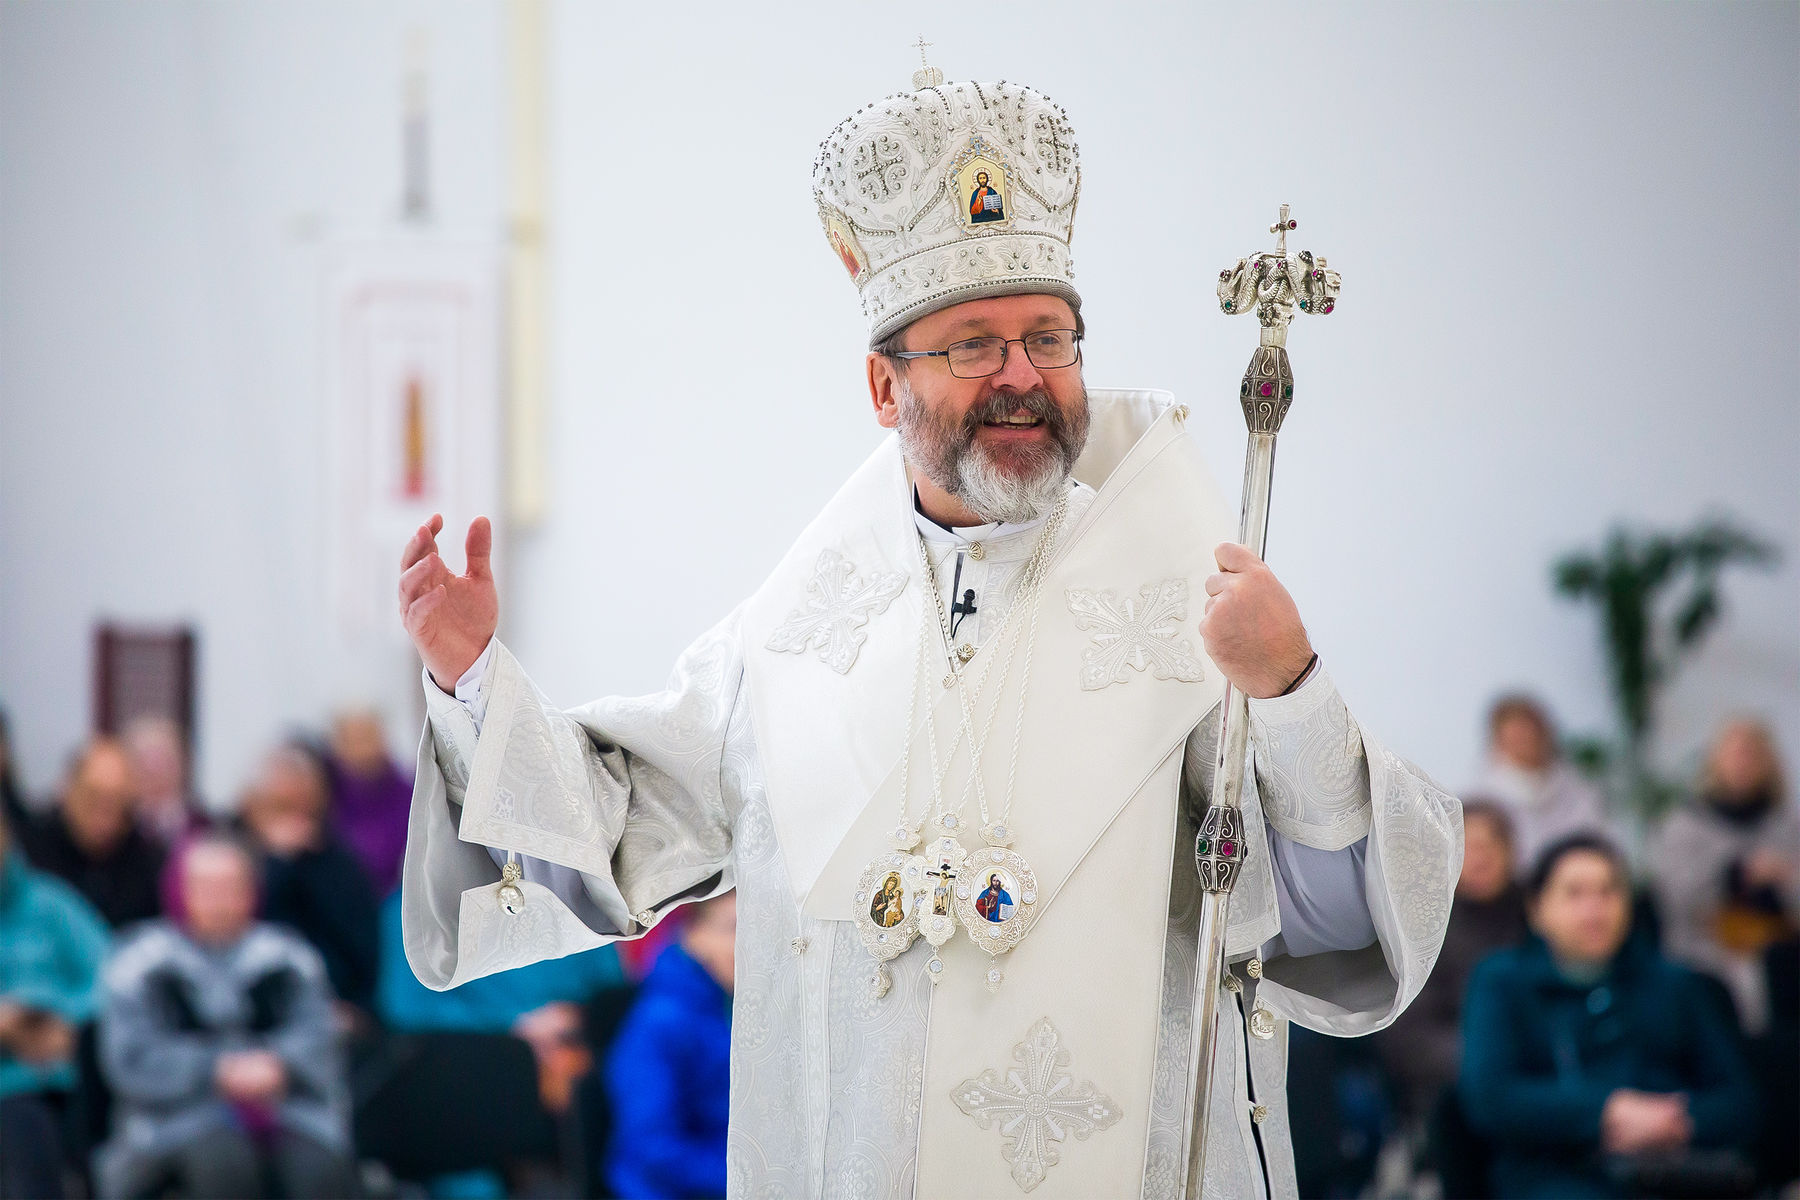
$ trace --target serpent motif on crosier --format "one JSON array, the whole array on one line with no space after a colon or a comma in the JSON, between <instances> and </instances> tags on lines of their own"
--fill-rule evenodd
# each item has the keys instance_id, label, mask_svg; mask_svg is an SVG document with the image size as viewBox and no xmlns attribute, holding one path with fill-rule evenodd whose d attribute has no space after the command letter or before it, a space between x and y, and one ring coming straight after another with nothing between
<instances>
[{"instance_id":1,"label":"serpent motif on crosier","mask_svg":"<svg viewBox=\"0 0 1800 1200\"><path fill-rule=\"evenodd\" d=\"M1255 311L1264 325L1287 325L1296 310L1324 315L1333 311L1341 285L1340 273L1326 265L1326 260L1305 250L1289 257L1265 252L1237 260L1236 266L1221 270L1217 291L1222 310L1231 315Z\"/></svg>"}]
</instances>

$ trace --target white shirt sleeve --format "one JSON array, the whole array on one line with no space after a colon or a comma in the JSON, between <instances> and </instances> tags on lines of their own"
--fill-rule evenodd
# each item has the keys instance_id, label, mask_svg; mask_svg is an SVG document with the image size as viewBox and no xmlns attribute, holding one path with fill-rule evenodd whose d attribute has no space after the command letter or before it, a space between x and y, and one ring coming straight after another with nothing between
<instances>
[{"instance_id":1,"label":"white shirt sleeve","mask_svg":"<svg viewBox=\"0 0 1800 1200\"><path fill-rule=\"evenodd\" d=\"M486 698L483 686L493 659L496 642L491 636L489 642L475 662L464 672L455 685L454 696L467 708L478 734L486 711Z\"/></svg>"}]
</instances>

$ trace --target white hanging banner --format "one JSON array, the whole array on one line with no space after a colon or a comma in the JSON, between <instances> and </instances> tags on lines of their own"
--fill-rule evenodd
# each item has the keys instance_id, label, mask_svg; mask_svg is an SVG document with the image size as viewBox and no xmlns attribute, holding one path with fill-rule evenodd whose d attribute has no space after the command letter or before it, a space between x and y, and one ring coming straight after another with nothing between
<instances>
[{"instance_id":1,"label":"white hanging banner","mask_svg":"<svg viewBox=\"0 0 1800 1200\"><path fill-rule=\"evenodd\" d=\"M500 463L505 449L498 356L498 252L493 246L395 241L340 247L332 257L328 286L327 329L328 434L331 460L330 599L342 634L356 639L372 634L404 639L396 602L399 554L413 530L435 512L444 514L446 528L439 545L454 570L460 568L462 535L474 515L500 517Z\"/></svg>"}]
</instances>

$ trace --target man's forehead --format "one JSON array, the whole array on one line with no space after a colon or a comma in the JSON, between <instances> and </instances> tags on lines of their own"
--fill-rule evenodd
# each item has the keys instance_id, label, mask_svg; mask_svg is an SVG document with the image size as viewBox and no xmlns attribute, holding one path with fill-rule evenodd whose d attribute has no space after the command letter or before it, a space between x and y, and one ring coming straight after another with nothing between
<instances>
[{"instance_id":1,"label":"man's forehead","mask_svg":"<svg viewBox=\"0 0 1800 1200\"><path fill-rule=\"evenodd\" d=\"M915 328L928 326L932 332L957 336L1005 332L1017 327L1062 327L1072 322L1072 309L1060 297L1044 294L1036 294L969 301L944 310L918 322Z\"/></svg>"}]
</instances>

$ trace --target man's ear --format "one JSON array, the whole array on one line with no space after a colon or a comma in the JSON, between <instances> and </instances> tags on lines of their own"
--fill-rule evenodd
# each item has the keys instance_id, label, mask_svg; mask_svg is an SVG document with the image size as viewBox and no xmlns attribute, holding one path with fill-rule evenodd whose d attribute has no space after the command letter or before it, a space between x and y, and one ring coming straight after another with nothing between
<instances>
[{"instance_id":1,"label":"man's ear","mask_svg":"<svg viewBox=\"0 0 1800 1200\"><path fill-rule=\"evenodd\" d=\"M878 423L885 428L892 429L898 425L898 408L899 364L884 355L871 351L866 357L866 370L872 403Z\"/></svg>"}]
</instances>

